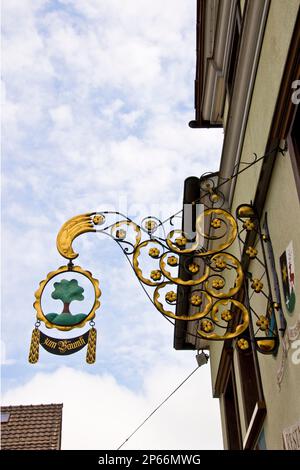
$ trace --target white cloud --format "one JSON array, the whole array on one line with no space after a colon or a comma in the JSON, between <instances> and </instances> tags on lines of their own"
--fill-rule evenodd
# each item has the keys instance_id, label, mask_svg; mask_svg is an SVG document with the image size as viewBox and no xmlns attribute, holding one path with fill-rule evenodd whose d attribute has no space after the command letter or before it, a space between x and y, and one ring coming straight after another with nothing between
<instances>
[{"instance_id":1,"label":"white cloud","mask_svg":"<svg viewBox=\"0 0 300 470\"><path fill-rule=\"evenodd\" d=\"M73 121L73 117L71 108L67 105L62 105L60 106L49 110L50 115L53 121L54 125L60 128L70 127L72 125Z\"/></svg>"},{"instance_id":2,"label":"white cloud","mask_svg":"<svg viewBox=\"0 0 300 470\"><path fill-rule=\"evenodd\" d=\"M0 344L1 346L1 359L0 357L1 366L11 365L15 363L15 360L7 358L6 353L6 346L4 342L4 341L1 340Z\"/></svg>"},{"instance_id":3,"label":"white cloud","mask_svg":"<svg viewBox=\"0 0 300 470\"><path fill-rule=\"evenodd\" d=\"M150 368L140 389L135 392L120 384L110 375L85 372L63 367L53 373L38 373L23 386L10 389L3 397L3 404L18 404L63 403L63 429L62 449L116 449L132 432L185 378L192 371L192 367L162 363ZM218 419L218 402L207 395L202 397L199 403L199 390L208 389L209 377L204 367L195 373L145 425L124 445L123 449L216 449L222 446L219 434Z\"/></svg>"},{"instance_id":4,"label":"white cloud","mask_svg":"<svg viewBox=\"0 0 300 470\"><path fill-rule=\"evenodd\" d=\"M127 113L123 113L120 118L127 126L131 127L135 126L134 125L137 121L139 119L143 116L144 112L141 110L135 110Z\"/></svg>"},{"instance_id":5,"label":"white cloud","mask_svg":"<svg viewBox=\"0 0 300 470\"><path fill-rule=\"evenodd\" d=\"M124 105L124 103L122 100L118 99L114 100L109 104L110 105L104 107L101 111L102 114L107 118L113 118L115 114L117 114L121 109Z\"/></svg>"}]
</instances>

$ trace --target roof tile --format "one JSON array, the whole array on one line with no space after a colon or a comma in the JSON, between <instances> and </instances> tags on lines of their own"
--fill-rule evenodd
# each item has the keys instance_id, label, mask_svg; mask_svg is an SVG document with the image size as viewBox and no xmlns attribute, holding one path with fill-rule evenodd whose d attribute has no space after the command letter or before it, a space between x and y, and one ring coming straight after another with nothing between
<instances>
[{"instance_id":1,"label":"roof tile","mask_svg":"<svg viewBox=\"0 0 300 470\"><path fill-rule=\"evenodd\" d=\"M43 404L39 405L1 406L1 412L9 412L10 414L8 422L1 423L1 450L24 450L28 449L35 450L59 450L61 442L62 409L64 404Z\"/></svg>"}]
</instances>

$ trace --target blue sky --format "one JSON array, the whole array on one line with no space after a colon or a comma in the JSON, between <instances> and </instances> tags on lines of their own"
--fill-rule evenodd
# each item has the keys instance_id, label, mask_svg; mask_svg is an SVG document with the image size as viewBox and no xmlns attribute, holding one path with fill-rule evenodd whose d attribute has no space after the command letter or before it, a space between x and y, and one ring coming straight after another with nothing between
<instances>
[{"instance_id":1,"label":"blue sky","mask_svg":"<svg viewBox=\"0 0 300 470\"><path fill-rule=\"evenodd\" d=\"M139 222L143 216L151 214L164 218L181 208L183 183L186 177L218 169L222 140L221 130L191 130L187 124L194 115L195 34L196 2L181 0L125 0L64 0L60 1L30 0L4 0L2 10L2 98L3 102L2 137L2 382L3 401L8 404L64 402L64 447L75 449L78 445L97 448L114 448L195 366L194 352L173 351L173 329L148 302L127 263L111 240L90 235L83 236L74 244L80 253L79 264L93 273L100 281L102 295L96 323L99 335L96 366L85 365L84 352L63 358L41 352L39 364L32 366L27 361L31 331L34 324L33 294L46 274L64 263L55 246L56 235L61 225L73 215L98 210L120 210ZM217 400L212 401L208 367L202 367L169 406L128 444L126 448L216 448L221 446ZM80 399L83 412L75 418L96 428L97 436L90 441L74 434L72 426L78 409ZM179 441L175 426L190 428L184 441ZM199 421L206 423L201 432ZM91 401L96 411L91 413Z\"/></svg>"}]
</instances>

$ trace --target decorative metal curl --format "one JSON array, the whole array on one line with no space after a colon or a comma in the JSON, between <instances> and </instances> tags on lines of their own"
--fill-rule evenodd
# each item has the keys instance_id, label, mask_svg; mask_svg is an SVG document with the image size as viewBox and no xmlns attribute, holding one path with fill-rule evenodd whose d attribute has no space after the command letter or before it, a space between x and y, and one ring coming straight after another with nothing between
<instances>
[{"instance_id":1,"label":"decorative metal curl","mask_svg":"<svg viewBox=\"0 0 300 470\"><path fill-rule=\"evenodd\" d=\"M213 301L211 297L205 290L201 291L202 294L206 301L206 305L203 311L198 311L197 313L190 315L179 315L165 309L163 305L159 300L160 296L160 290L166 287L167 285L170 286L175 285L171 282L167 281L162 283L156 287L154 294L154 303L156 307L162 314L167 316L176 320L191 321L198 320L208 315L213 305Z\"/></svg>"},{"instance_id":2,"label":"decorative metal curl","mask_svg":"<svg viewBox=\"0 0 300 470\"><path fill-rule=\"evenodd\" d=\"M210 313L211 315L211 319L214 323L218 324L220 320L218 319L218 315L220 306L228 305L230 303L234 305L240 311L242 318L242 323L233 328L222 335L220 335L214 332L210 333L206 333L206 332L202 330L198 330L198 333L203 337L210 340L225 340L234 338L242 334L247 328L249 324L249 313L246 307L240 302L236 300L231 298L223 299L217 301L213 306Z\"/></svg>"},{"instance_id":3,"label":"decorative metal curl","mask_svg":"<svg viewBox=\"0 0 300 470\"><path fill-rule=\"evenodd\" d=\"M77 256L72 247L73 240L82 233L95 232L106 234L117 242L128 259L139 281L148 288L155 288L153 295L153 304L165 316L175 320L190 321L201 320L205 321L206 328L198 330L199 336L207 339L222 340L238 336L245 331L249 322L249 316L247 308L235 299L243 284L243 270L237 258L225 251L235 240L238 232L235 218L225 209L213 207L203 211L196 220L196 232L191 238L182 229L173 228L166 236L165 223L152 216L145 217L139 225L119 212L92 212L74 217L63 225L57 237L57 248L62 255L70 260ZM240 312L240 319L235 327L222 326L218 317L218 308L229 303ZM178 286L195 288L191 296L194 312L188 315L180 313L183 297L178 295L181 291ZM213 178L205 188L213 206L220 202ZM235 274L233 282L225 281L225 275L229 270ZM222 335L208 329L217 327L227 331ZM163 301L161 297L162 289L170 288ZM169 224L174 227L175 216L169 219ZM177 307L177 313L170 311L170 307ZM209 248L208 241L214 241L214 246ZM149 260L153 265L153 269L149 271ZM180 265L179 273L175 272ZM162 237L160 228L164 231ZM110 218L116 219L110 222Z\"/></svg>"}]
</instances>

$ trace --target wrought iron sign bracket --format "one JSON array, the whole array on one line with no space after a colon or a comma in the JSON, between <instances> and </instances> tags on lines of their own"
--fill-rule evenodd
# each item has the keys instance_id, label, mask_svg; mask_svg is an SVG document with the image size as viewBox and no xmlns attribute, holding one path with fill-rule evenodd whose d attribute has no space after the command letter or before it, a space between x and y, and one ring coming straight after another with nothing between
<instances>
[{"instance_id":1,"label":"wrought iron sign bracket","mask_svg":"<svg viewBox=\"0 0 300 470\"><path fill-rule=\"evenodd\" d=\"M276 352L278 345L278 335L275 311L282 313L277 299L273 300L272 289L264 245L267 236L261 231L258 219L252 206L245 204L238 207L235 217L222 207L222 194L212 184L206 188L211 205L200 213L196 220L196 230L193 234L174 228L174 217L169 219L171 230L165 234L165 223L154 217L147 217L137 224L121 213L108 211L87 213L76 216L64 223L57 236L57 250L69 263L49 273L36 291L34 305L37 321L33 331L29 359L32 364L38 361L39 344L49 352L61 355L70 354L87 346L87 363L95 363L96 351L96 332L94 320L101 293L98 280L89 272L72 263L78 256L72 245L75 239L85 233L102 233L116 241L129 261L135 274L155 307L166 318L178 321L199 321L198 336L207 340L221 341L234 339L239 350L246 351L254 345L258 351L267 354ZM74 300L82 300L84 290L77 281L83 278L92 285L94 296L89 312L72 314L68 305ZM42 321L47 328L55 328L63 332L90 325L90 330L77 338L51 338L38 330ZM61 300L65 306L61 313L47 313L42 299L50 285L53 289L50 298ZM181 299L179 286L189 286L191 290L189 298L190 310L188 314L180 314ZM266 301L265 311L258 314L252 301L254 295L260 294ZM255 261L262 271L259 276L251 274L251 286L249 290L247 275L249 263ZM228 250L237 238L240 242L243 254L242 262ZM253 315L257 319L253 337L247 334ZM262 260L258 254L257 242L248 243L256 238L261 244ZM179 263L182 271L190 276L178 275ZM262 282L265 275L266 283Z\"/></svg>"}]
</instances>

